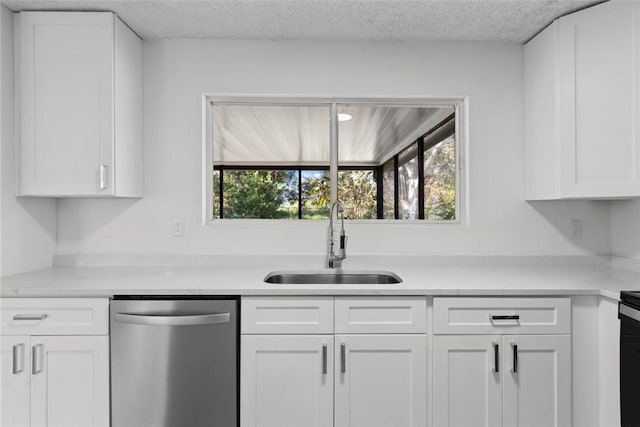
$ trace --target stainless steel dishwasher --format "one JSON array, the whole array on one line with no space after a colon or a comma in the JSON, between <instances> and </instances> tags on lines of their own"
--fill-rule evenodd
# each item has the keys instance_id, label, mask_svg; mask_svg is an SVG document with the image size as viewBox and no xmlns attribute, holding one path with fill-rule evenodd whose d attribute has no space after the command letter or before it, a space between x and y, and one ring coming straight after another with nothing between
<instances>
[{"instance_id":1,"label":"stainless steel dishwasher","mask_svg":"<svg viewBox=\"0 0 640 427\"><path fill-rule=\"evenodd\" d=\"M110 305L111 365L111 399L112 427L238 427L238 298L191 298L132 296L115 296Z\"/></svg>"}]
</instances>

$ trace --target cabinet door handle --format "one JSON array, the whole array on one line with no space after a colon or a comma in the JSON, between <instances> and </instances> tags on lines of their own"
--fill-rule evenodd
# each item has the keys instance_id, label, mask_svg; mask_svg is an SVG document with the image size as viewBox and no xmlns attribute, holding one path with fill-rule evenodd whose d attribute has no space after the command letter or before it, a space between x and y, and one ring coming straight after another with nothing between
<instances>
[{"instance_id":1,"label":"cabinet door handle","mask_svg":"<svg viewBox=\"0 0 640 427\"><path fill-rule=\"evenodd\" d=\"M99 172L100 188L102 190L106 190L107 188L107 165L102 164L99 168Z\"/></svg>"},{"instance_id":2,"label":"cabinet door handle","mask_svg":"<svg viewBox=\"0 0 640 427\"><path fill-rule=\"evenodd\" d=\"M43 344L38 344L32 347L32 374L35 375L43 371L43 351L44 349Z\"/></svg>"},{"instance_id":3,"label":"cabinet door handle","mask_svg":"<svg viewBox=\"0 0 640 427\"><path fill-rule=\"evenodd\" d=\"M48 314L17 314L13 316L13 320L16 321L32 321L39 320L41 321L47 318Z\"/></svg>"},{"instance_id":4,"label":"cabinet door handle","mask_svg":"<svg viewBox=\"0 0 640 427\"><path fill-rule=\"evenodd\" d=\"M20 343L13 346L12 357L13 357L12 364L12 374L18 374L24 371L24 344Z\"/></svg>"},{"instance_id":5,"label":"cabinet door handle","mask_svg":"<svg viewBox=\"0 0 640 427\"><path fill-rule=\"evenodd\" d=\"M493 343L494 351L494 371L495 373L499 373L499 344L495 343Z\"/></svg>"},{"instance_id":6,"label":"cabinet door handle","mask_svg":"<svg viewBox=\"0 0 640 427\"><path fill-rule=\"evenodd\" d=\"M341 343L341 373L346 373L346 345L345 343Z\"/></svg>"},{"instance_id":7,"label":"cabinet door handle","mask_svg":"<svg viewBox=\"0 0 640 427\"><path fill-rule=\"evenodd\" d=\"M513 370L512 368L513 373L518 373L518 345L514 343L512 343L513 357Z\"/></svg>"},{"instance_id":8,"label":"cabinet door handle","mask_svg":"<svg viewBox=\"0 0 640 427\"><path fill-rule=\"evenodd\" d=\"M327 352L328 348L327 344L323 344L322 349L322 374L325 375L328 373L328 368L327 364L328 364L327 356Z\"/></svg>"}]
</instances>

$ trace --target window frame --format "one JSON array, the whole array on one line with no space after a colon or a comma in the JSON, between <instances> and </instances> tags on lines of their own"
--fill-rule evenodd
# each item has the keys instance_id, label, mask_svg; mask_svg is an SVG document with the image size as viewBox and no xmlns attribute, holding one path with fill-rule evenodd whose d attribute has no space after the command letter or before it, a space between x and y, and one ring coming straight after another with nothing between
<instances>
[{"instance_id":1,"label":"window frame","mask_svg":"<svg viewBox=\"0 0 640 427\"><path fill-rule=\"evenodd\" d=\"M236 219L214 218L213 199L214 190L213 185L214 163L213 154L213 125L212 108L214 104L257 105L307 105L331 107L332 104L367 105L381 105L395 107L438 108L453 107L455 118L456 182L456 209L455 220L431 220L419 219L409 220L387 219L367 219L347 220L352 224L382 224L401 226L460 227L468 224L470 216L468 210L468 128L468 97L431 97L427 96L411 97L357 97L276 95L226 94L203 93L202 101L202 225L209 226L217 223L252 224L309 224L323 221L313 221L266 219ZM290 169L307 168L307 165L290 165ZM356 167L345 165L339 169L355 169ZM397 154L391 159L396 159L394 169L397 174ZM424 205L419 206L419 212L424 212ZM310 169L322 169L318 166L311 166ZM378 184L378 192L381 193L382 187ZM277 167L287 167L285 163ZM230 169L238 165L229 165ZM423 136L417 138L422 142ZM397 187L397 176L394 185ZM394 211L399 212L396 205ZM382 171L382 164L378 172Z\"/></svg>"}]
</instances>

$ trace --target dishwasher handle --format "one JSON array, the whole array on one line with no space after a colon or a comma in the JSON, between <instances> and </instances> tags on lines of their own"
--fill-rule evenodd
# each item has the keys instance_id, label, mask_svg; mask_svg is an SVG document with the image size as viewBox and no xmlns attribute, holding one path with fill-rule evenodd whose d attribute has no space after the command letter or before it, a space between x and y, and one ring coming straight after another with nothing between
<instances>
[{"instance_id":1,"label":"dishwasher handle","mask_svg":"<svg viewBox=\"0 0 640 427\"><path fill-rule=\"evenodd\" d=\"M219 313L195 315L178 315L174 316L156 315L142 314L120 313L113 313L114 320L121 323L127 323L157 326L189 326L213 324L229 323L231 319L231 313Z\"/></svg>"}]
</instances>

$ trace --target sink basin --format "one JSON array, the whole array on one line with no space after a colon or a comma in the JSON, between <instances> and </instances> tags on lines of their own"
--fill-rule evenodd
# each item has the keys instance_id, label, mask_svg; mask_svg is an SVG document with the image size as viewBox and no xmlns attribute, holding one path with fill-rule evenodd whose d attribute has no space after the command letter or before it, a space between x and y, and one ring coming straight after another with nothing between
<instances>
[{"instance_id":1,"label":"sink basin","mask_svg":"<svg viewBox=\"0 0 640 427\"><path fill-rule=\"evenodd\" d=\"M402 279L394 273L386 271L352 271L330 270L316 270L314 271L277 271L269 273L264 279L264 282L272 284L294 284L298 285L305 284L319 284L336 285L340 284L349 285L384 284L397 284L402 282Z\"/></svg>"}]
</instances>

